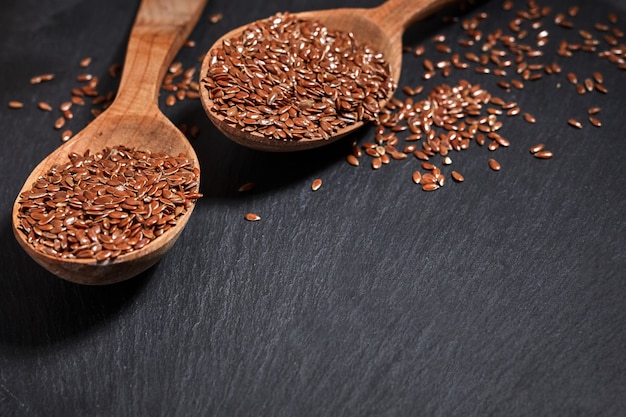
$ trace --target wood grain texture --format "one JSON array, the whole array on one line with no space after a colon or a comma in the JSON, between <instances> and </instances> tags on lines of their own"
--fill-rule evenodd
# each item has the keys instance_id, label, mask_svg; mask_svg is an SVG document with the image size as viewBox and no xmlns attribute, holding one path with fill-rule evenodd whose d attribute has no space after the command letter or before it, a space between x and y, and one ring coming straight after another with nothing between
<instances>
[{"instance_id":1,"label":"wood grain texture","mask_svg":"<svg viewBox=\"0 0 626 417\"><path fill-rule=\"evenodd\" d=\"M410 159L371 171L365 163L355 168L344 162L352 140L371 141L375 132L367 129L328 147L289 155L258 152L233 144L211 126L198 100L167 107L162 93L159 106L175 124L199 125L201 134L192 144L202 167L201 198L177 244L154 266L133 280L102 287L80 286L55 278L24 253L11 234L10 212L12 202L31 169L61 143L52 125L57 114L40 112L34 105L42 99L54 104L68 99L81 58L93 56L89 71L100 76L103 91L117 86L107 75L108 64L121 61L138 2L115 0L101 4L81 0L53 3L26 1L0 3L0 124L5 152L0 152L0 265L0 415L5 416L362 416L621 416L626 409L625 242L626 178L620 174L626 152L623 139L624 75L606 62L583 55L557 61L584 77L601 70L609 93L579 95L566 84L565 74L531 83L507 96L538 119L532 126L519 117L502 119L512 147L495 151L502 171L492 173L487 166L489 151L477 147L454 155L451 167L465 175L463 184L451 183L432 193L422 193L410 178L419 161ZM246 3L211 0L191 36L198 46L182 49L175 59L187 66L199 65L198 56L226 31L283 10L304 11L316 7L376 7L380 1L324 0L311 4L286 0ZM446 25L429 18L404 33L407 45L425 44L436 58L431 38L443 31L451 44L463 35L459 23ZM626 7L622 1L583 2L576 23L607 21L608 11L617 11L623 29ZM463 19L485 11L490 17L481 27L487 33L510 20L498 1L488 1L460 15ZM425 92L445 79L422 80L422 59L405 54L401 84L425 85ZM570 128L566 120L600 104L603 127ZM493 78L469 71L457 71L444 81L452 84L462 77L501 94ZM544 162L533 158L527 149L541 141L556 155ZM554 49L562 36L574 41L580 38L576 31L563 31L546 22ZM29 85L29 77L51 71L58 75L53 82ZM87 109L74 109L73 129L92 119ZM564 0L542 0L555 12L566 12L571 3ZM12 111L5 104L13 99L25 102L25 108ZM236 192L248 180L258 184L249 194ZM323 178L324 186L314 193L309 189L313 178ZM252 210L263 220L247 223L242 217ZM211 25L208 16L220 12L225 18Z\"/></svg>"}]
</instances>

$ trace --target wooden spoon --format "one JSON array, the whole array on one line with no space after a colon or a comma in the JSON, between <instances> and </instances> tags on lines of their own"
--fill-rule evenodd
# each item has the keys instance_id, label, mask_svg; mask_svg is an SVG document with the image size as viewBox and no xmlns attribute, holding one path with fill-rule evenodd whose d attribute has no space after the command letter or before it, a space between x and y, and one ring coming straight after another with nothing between
<instances>
[{"instance_id":1,"label":"wooden spoon","mask_svg":"<svg viewBox=\"0 0 626 417\"><path fill-rule=\"evenodd\" d=\"M390 0L377 7L368 9L362 8L345 8L297 13L294 16L307 20L317 20L329 28L353 33L356 40L368 44L378 51L383 53L386 61L389 65L392 78L397 83L401 72L402 50L402 35L406 28L412 23L431 14L443 6L456 0ZM361 127L364 122L357 122L338 131L329 139L305 139L284 141L252 135L224 121L224 115L213 110L215 104L210 98L206 88L201 88L201 100L206 113L219 130L232 140L240 144L260 150L280 152L302 150L308 149L329 144ZM219 48L224 40L238 37L249 25L245 25L229 32L216 41L210 49ZM203 61L201 69L201 80L208 72L211 62L211 54L209 51Z\"/></svg>"},{"instance_id":2,"label":"wooden spoon","mask_svg":"<svg viewBox=\"0 0 626 417\"><path fill-rule=\"evenodd\" d=\"M195 25L207 0L142 0L130 36L119 89L113 104L83 130L44 159L29 176L19 194L29 190L34 182L56 164L67 163L69 153L82 154L86 151L97 152L107 147L122 145L140 150L163 152L175 156L182 152L199 167L196 154L184 135L161 112L158 106L158 94L160 85L169 65ZM133 277L153 265L170 249L185 226L193 208L177 219L177 224L161 236L140 249L127 253L107 262L98 262L88 259L64 259L47 255L35 250L22 231L18 230L19 196L13 205L12 220L13 230L18 242L33 259L54 274L69 281L84 284L107 284L117 282Z\"/></svg>"}]
</instances>

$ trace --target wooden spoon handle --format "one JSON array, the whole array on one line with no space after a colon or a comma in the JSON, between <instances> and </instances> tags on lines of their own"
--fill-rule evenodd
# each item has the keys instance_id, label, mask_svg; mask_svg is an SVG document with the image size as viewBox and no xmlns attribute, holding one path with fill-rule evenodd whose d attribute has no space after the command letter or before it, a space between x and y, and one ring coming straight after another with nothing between
<instances>
[{"instance_id":1,"label":"wooden spoon handle","mask_svg":"<svg viewBox=\"0 0 626 417\"><path fill-rule=\"evenodd\" d=\"M391 38L396 37L401 37L406 28L416 21L429 15L435 12L446 5L456 2L458 0L389 0L381 5L367 10L367 12L372 20L378 22L383 31Z\"/></svg>"},{"instance_id":2,"label":"wooden spoon handle","mask_svg":"<svg viewBox=\"0 0 626 417\"><path fill-rule=\"evenodd\" d=\"M113 107L123 113L133 110L142 113L146 112L146 107L157 106L158 94L160 85L170 63L189 35L198 20L207 0L142 0L129 39L119 88Z\"/></svg>"}]
</instances>

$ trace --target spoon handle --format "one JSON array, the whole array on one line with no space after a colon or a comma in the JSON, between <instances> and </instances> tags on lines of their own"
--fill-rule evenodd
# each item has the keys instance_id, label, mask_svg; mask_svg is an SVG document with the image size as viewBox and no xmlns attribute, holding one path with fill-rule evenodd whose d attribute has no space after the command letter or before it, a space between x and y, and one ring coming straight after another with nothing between
<instances>
[{"instance_id":1,"label":"spoon handle","mask_svg":"<svg viewBox=\"0 0 626 417\"><path fill-rule=\"evenodd\" d=\"M119 88L115 101L112 106L123 113L133 110L143 113L147 107L152 105L157 106L158 94L160 85L170 63L189 35L198 20L207 0L142 0L130 34Z\"/></svg>"},{"instance_id":2,"label":"spoon handle","mask_svg":"<svg viewBox=\"0 0 626 417\"><path fill-rule=\"evenodd\" d=\"M446 5L456 2L458 0L389 0L379 6L366 10L372 20L376 21L386 34L391 37L401 37L406 28L416 21L425 17L435 12Z\"/></svg>"}]
</instances>

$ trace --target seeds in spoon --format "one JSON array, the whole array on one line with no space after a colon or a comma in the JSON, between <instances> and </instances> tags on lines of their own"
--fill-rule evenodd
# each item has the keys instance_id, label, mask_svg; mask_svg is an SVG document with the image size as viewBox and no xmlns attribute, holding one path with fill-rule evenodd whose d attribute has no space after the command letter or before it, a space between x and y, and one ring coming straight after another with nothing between
<instances>
[{"instance_id":1,"label":"seeds in spoon","mask_svg":"<svg viewBox=\"0 0 626 417\"><path fill-rule=\"evenodd\" d=\"M361 44L348 33L328 28L316 21L304 20L285 12L250 24L239 36L225 40L211 52L209 69L202 77L201 84L214 104L212 111L220 114L229 125L260 137L279 140L305 140L328 139L338 130L362 121L374 121L381 109L379 102L388 98L395 85L389 74L388 66L381 54L366 45Z\"/></svg>"},{"instance_id":2,"label":"seeds in spoon","mask_svg":"<svg viewBox=\"0 0 626 417\"><path fill-rule=\"evenodd\" d=\"M164 153L154 153L117 146L93 154L88 152L83 155L70 154L67 162L55 166L36 180L30 189L19 195L18 210L19 230L25 235L26 239L37 251L50 256L67 259L88 259L96 261L108 260L144 247L175 225L179 217L187 211L201 194L197 192L199 171L185 155L171 156Z\"/></svg>"}]
</instances>

